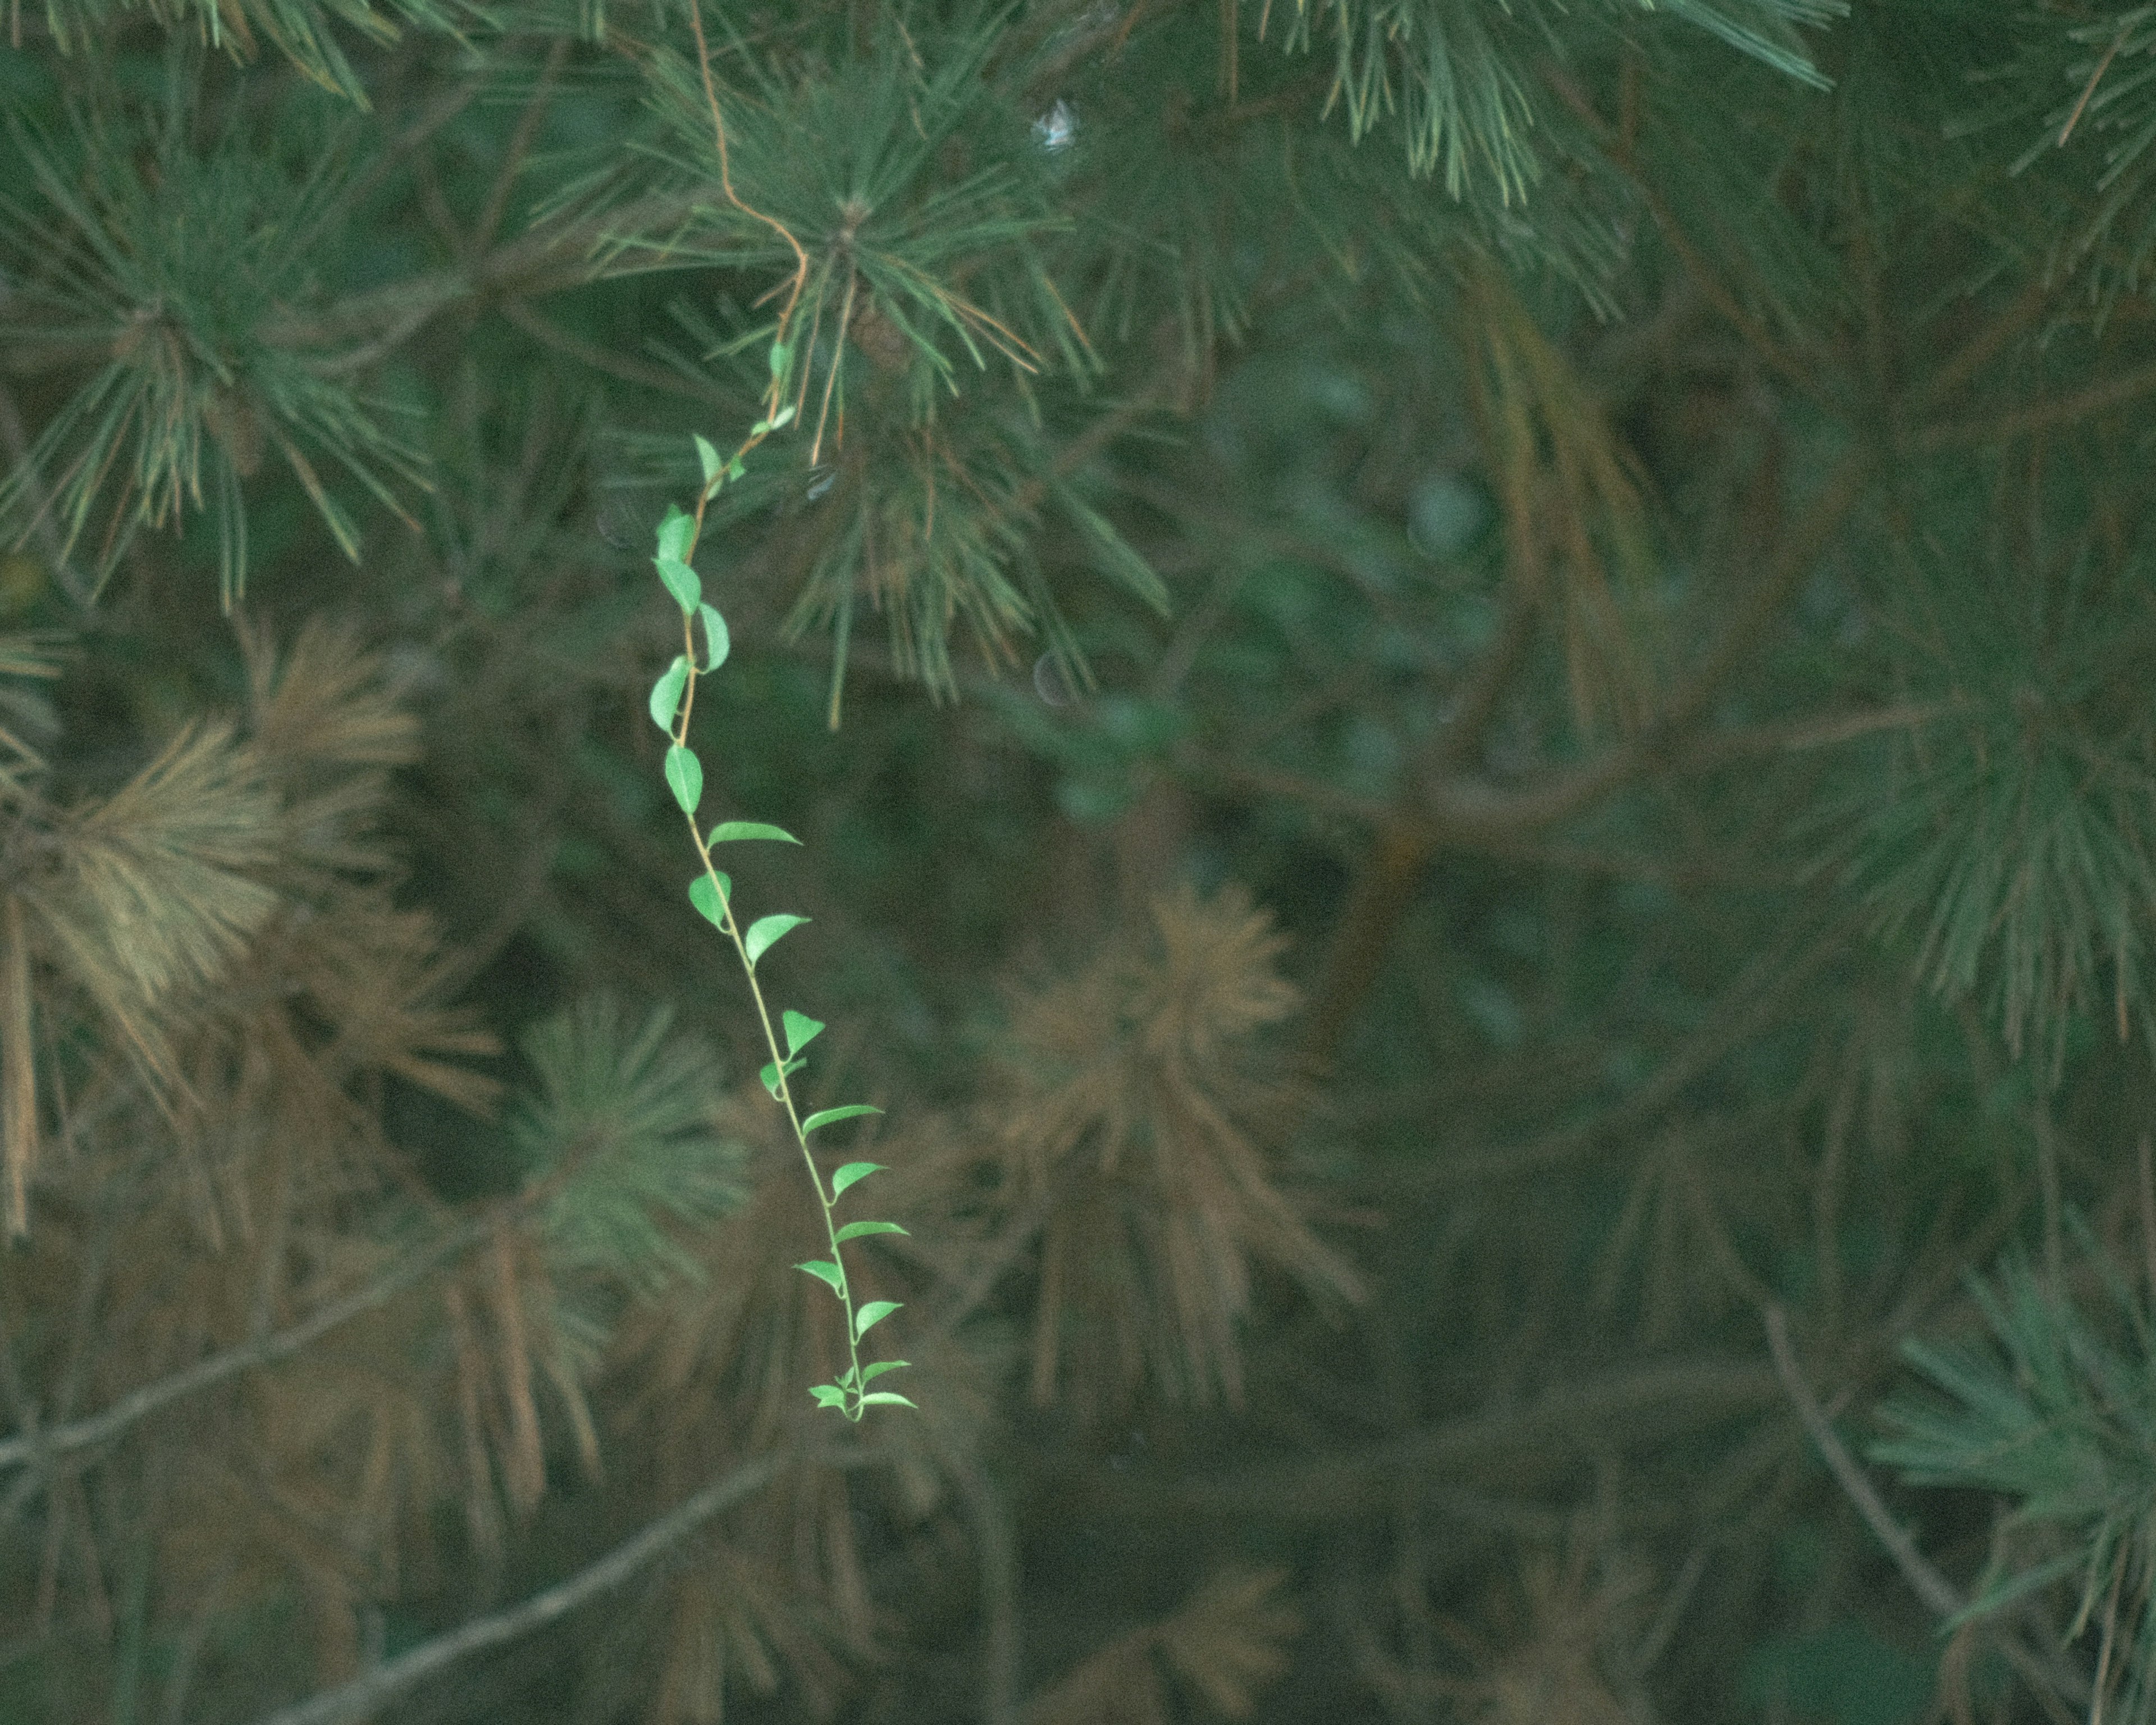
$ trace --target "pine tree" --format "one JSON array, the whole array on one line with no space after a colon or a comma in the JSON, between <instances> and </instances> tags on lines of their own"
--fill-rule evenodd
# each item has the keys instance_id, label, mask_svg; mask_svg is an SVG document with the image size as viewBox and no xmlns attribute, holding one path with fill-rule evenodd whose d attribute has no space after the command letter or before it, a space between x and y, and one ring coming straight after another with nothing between
<instances>
[{"instance_id":1,"label":"pine tree","mask_svg":"<svg viewBox=\"0 0 2156 1725\"><path fill-rule=\"evenodd\" d=\"M1559 1721L2154 1718L2156 706L2149 292L2156 250L2156 9L1945 0L1053 0L951 4L17 0L0 85L0 1719L80 1722L861 1719ZM850 1241L850 1300L886 1317L917 1404L835 1421L808 1391L859 1337L802 1264L827 1238L739 978L689 902L690 818L783 822L804 846L744 846L737 891L808 912L769 973L834 1026L792 1081L807 1109L875 1099L815 1142L829 1161L873 1158L897 1225ZM733 656L690 702L651 551L694 508L693 587L722 608Z\"/></svg>"}]
</instances>

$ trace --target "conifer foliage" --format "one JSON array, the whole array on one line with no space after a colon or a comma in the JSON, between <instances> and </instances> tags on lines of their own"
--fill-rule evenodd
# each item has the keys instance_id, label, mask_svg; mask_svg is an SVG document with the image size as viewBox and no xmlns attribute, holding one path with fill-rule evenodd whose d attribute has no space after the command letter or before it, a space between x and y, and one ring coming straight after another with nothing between
<instances>
[{"instance_id":1,"label":"conifer foliage","mask_svg":"<svg viewBox=\"0 0 2156 1725\"><path fill-rule=\"evenodd\" d=\"M0 63L0 1718L70 1725L1125 1721L2143 1720L2156 1709L2156 9L1953 0L14 0Z\"/></svg>"}]
</instances>

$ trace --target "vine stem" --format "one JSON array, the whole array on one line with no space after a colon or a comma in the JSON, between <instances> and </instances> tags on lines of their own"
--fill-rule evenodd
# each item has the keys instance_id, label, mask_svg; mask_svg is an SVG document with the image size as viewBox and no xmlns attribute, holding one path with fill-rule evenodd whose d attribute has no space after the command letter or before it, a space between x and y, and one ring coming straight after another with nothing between
<instances>
[{"instance_id":1,"label":"vine stem","mask_svg":"<svg viewBox=\"0 0 2156 1725\"><path fill-rule=\"evenodd\" d=\"M835 1222L835 1199L816 1163L788 1082L788 1055L782 1049L725 882L721 880L694 811L684 813L705 874L711 880L723 919L721 928L733 945L748 985L773 1064L773 1092L783 1107L819 1199L837 1281L834 1290L842 1303L850 1368L839 1384L850 1399L840 1410L855 1425L864 1417L865 1384L862 1377L855 1303ZM692 615L683 614L687 675L673 733L675 744L685 748L695 692L699 677ZM695 527L700 534L706 497L700 495ZM684 562L693 557L696 537L693 536L683 555Z\"/></svg>"},{"instance_id":2,"label":"vine stem","mask_svg":"<svg viewBox=\"0 0 2156 1725\"><path fill-rule=\"evenodd\" d=\"M710 54L701 18L701 0L690 0L689 17L698 53L698 68L712 125L719 167L720 189L728 202L742 213L775 231L793 253L795 263L788 297L778 319L775 340L783 343L809 272L808 254L798 239L783 222L749 204L737 194L731 181L729 138L710 65ZM785 380L774 375L767 393L765 419L775 418ZM701 531L705 499L700 498L696 521Z\"/></svg>"}]
</instances>

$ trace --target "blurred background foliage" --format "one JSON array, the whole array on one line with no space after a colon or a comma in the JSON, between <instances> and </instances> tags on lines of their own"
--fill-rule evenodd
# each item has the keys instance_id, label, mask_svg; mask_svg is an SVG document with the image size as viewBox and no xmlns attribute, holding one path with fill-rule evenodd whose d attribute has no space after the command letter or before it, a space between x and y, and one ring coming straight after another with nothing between
<instances>
[{"instance_id":1,"label":"blurred background foliage","mask_svg":"<svg viewBox=\"0 0 2156 1725\"><path fill-rule=\"evenodd\" d=\"M2155 10L2102 0L786 0L14 3L0 71L0 1719L54 1725L449 1722L1574 1722L2145 1719L2156 1702L2153 934L2156 932ZM827 1021L806 1100L886 1107L833 1153L874 1157L905 1234L857 1249L922 1409L837 1430L806 1395L844 1346L800 1260L821 1224L760 1086L752 1017L696 915L644 695L675 647L649 563L653 524L757 418L782 318L793 416L715 504L701 562L737 645L696 710L708 803L800 834L741 861L739 891L814 917L773 962L789 997Z\"/></svg>"}]
</instances>

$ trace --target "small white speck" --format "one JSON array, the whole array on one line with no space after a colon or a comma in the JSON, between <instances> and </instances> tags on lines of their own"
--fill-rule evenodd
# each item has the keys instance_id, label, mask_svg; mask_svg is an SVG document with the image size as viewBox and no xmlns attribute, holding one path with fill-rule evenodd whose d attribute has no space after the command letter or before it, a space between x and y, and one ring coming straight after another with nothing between
<instances>
[{"instance_id":1,"label":"small white speck","mask_svg":"<svg viewBox=\"0 0 2156 1725\"><path fill-rule=\"evenodd\" d=\"M1066 101L1059 98L1049 110L1035 121L1034 129L1036 137L1042 147L1052 153L1069 148L1074 141L1077 124L1075 114Z\"/></svg>"}]
</instances>

